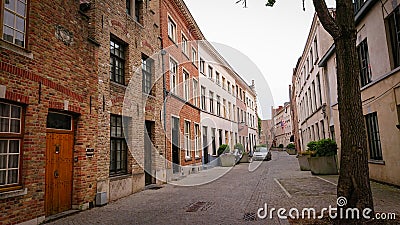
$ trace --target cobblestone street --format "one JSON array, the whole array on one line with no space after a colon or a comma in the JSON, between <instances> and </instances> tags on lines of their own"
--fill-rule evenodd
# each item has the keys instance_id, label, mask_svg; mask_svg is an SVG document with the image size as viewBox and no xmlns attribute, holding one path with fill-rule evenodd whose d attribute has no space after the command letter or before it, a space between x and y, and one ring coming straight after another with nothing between
<instances>
[{"instance_id":1,"label":"cobblestone street","mask_svg":"<svg viewBox=\"0 0 400 225\"><path fill-rule=\"evenodd\" d=\"M272 220L255 218L258 209L267 203L269 209L282 207L288 210L293 207L300 209L307 207L314 207L318 209L331 205L336 208L336 190L337 176L326 176L322 177L312 176L309 171L300 171L296 157L289 155L285 152L274 151L271 161L262 162L259 168L252 172L247 171L249 164L238 164L224 176L210 183L204 185L189 187L168 184L158 190L146 190L100 207L85 211L51 222L51 224L244 224L289 224L287 220L279 220L275 214ZM400 216L400 190L389 186L372 183L373 190L377 212L390 212ZM175 183L180 184L190 184L190 179L198 180L227 169L218 167L189 176Z\"/></svg>"}]
</instances>

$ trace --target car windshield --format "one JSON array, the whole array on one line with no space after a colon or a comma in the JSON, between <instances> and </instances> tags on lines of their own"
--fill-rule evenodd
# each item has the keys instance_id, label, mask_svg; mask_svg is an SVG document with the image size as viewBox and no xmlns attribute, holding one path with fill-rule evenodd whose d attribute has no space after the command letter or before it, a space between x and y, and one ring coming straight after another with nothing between
<instances>
[{"instance_id":1,"label":"car windshield","mask_svg":"<svg viewBox=\"0 0 400 225\"><path fill-rule=\"evenodd\" d=\"M260 148L256 148L254 152L268 152L268 149L264 147Z\"/></svg>"}]
</instances>

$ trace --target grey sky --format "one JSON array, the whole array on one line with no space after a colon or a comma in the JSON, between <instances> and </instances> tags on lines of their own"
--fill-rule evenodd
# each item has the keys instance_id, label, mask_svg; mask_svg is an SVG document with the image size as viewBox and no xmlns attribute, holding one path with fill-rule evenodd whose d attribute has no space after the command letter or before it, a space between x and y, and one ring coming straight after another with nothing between
<instances>
[{"instance_id":1,"label":"grey sky","mask_svg":"<svg viewBox=\"0 0 400 225\"><path fill-rule=\"evenodd\" d=\"M314 10L311 0L306 0L305 5L306 11L302 10L302 0L278 0L273 8L265 6L266 0L247 0L247 8L243 8L241 4L235 4L236 0L184 0L203 33L209 41L224 44L241 52L257 65L269 86L271 90L275 106L282 105L284 102L289 101L288 86L291 82L291 75L298 58L301 56L311 24ZM257 81L256 86L258 85L257 91L262 108L270 108L271 101L260 99L260 95L267 95L268 91L268 86ZM235 63L226 56L227 59L238 72L246 71L250 63L243 65ZM244 72L242 75L249 83L255 76ZM334 7L334 0L327 1L329 7ZM264 119L271 115L263 115ZM219 52L224 55L223 49ZM259 91L265 89L267 92Z\"/></svg>"}]
</instances>

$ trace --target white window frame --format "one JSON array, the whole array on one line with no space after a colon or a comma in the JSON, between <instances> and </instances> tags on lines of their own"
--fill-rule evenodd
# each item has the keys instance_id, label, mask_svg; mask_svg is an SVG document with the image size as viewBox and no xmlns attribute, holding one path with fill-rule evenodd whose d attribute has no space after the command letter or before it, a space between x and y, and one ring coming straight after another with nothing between
<instances>
[{"instance_id":1,"label":"white window frame","mask_svg":"<svg viewBox=\"0 0 400 225\"><path fill-rule=\"evenodd\" d=\"M200 124L196 123L194 123L195 138L194 142L195 148L195 159L200 158L201 141L201 135Z\"/></svg>"},{"instance_id":2,"label":"white window frame","mask_svg":"<svg viewBox=\"0 0 400 225\"><path fill-rule=\"evenodd\" d=\"M184 87L183 98L187 101L191 100L190 99L190 76L189 72L185 69L183 69L182 78L183 76L183 80L184 84L183 82Z\"/></svg>"},{"instance_id":3,"label":"white window frame","mask_svg":"<svg viewBox=\"0 0 400 225\"><path fill-rule=\"evenodd\" d=\"M197 79L193 79L193 102L195 106L199 107L199 83Z\"/></svg>"},{"instance_id":4,"label":"white window frame","mask_svg":"<svg viewBox=\"0 0 400 225\"><path fill-rule=\"evenodd\" d=\"M188 39L184 33L182 31L181 35L182 41L181 45L182 51L188 58L189 56L188 40Z\"/></svg>"},{"instance_id":5,"label":"white window frame","mask_svg":"<svg viewBox=\"0 0 400 225\"><path fill-rule=\"evenodd\" d=\"M176 94L177 92L178 78L179 68L178 63L175 59L170 56L169 61L169 66L170 84L170 92ZM173 69L174 67L176 70L175 72ZM174 66L172 65L173 63L174 65Z\"/></svg>"},{"instance_id":6,"label":"white window frame","mask_svg":"<svg viewBox=\"0 0 400 225\"><path fill-rule=\"evenodd\" d=\"M185 155L185 159L191 159L192 154L191 153L191 146L190 131L190 127L191 121L187 120L184 120L184 141Z\"/></svg>"},{"instance_id":7,"label":"white window frame","mask_svg":"<svg viewBox=\"0 0 400 225\"><path fill-rule=\"evenodd\" d=\"M168 24L168 36L172 41L176 43L177 26L177 25L173 18L172 18L169 14L167 18Z\"/></svg>"}]
</instances>

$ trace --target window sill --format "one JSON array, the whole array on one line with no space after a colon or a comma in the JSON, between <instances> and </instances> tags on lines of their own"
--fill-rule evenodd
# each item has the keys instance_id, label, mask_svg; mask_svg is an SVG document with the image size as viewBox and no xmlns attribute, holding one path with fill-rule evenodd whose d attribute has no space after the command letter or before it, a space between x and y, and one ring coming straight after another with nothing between
<instances>
[{"instance_id":1,"label":"window sill","mask_svg":"<svg viewBox=\"0 0 400 225\"><path fill-rule=\"evenodd\" d=\"M0 39L0 48L6 49L14 52L25 57L30 58L28 59L33 59L33 53L30 51L26 49L8 42L4 41L5 40Z\"/></svg>"},{"instance_id":2,"label":"window sill","mask_svg":"<svg viewBox=\"0 0 400 225\"><path fill-rule=\"evenodd\" d=\"M22 188L21 186L21 189L9 191L0 193L0 199L5 199L15 197L22 196L27 194L27 188Z\"/></svg>"},{"instance_id":3,"label":"window sill","mask_svg":"<svg viewBox=\"0 0 400 225\"><path fill-rule=\"evenodd\" d=\"M125 85L120 83L110 80L110 84L112 85L126 89L128 87Z\"/></svg>"},{"instance_id":4,"label":"window sill","mask_svg":"<svg viewBox=\"0 0 400 225\"><path fill-rule=\"evenodd\" d=\"M131 178L132 176L132 174L117 174L113 175L110 175L110 181L122 180L124 179Z\"/></svg>"},{"instance_id":5,"label":"window sill","mask_svg":"<svg viewBox=\"0 0 400 225\"><path fill-rule=\"evenodd\" d=\"M385 161L383 160L376 160L370 159L369 158L368 163L372 164L385 165Z\"/></svg>"},{"instance_id":6,"label":"window sill","mask_svg":"<svg viewBox=\"0 0 400 225\"><path fill-rule=\"evenodd\" d=\"M169 36L168 35L169 40L178 48L179 47L175 41Z\"/></svg>"}]
</instances>

